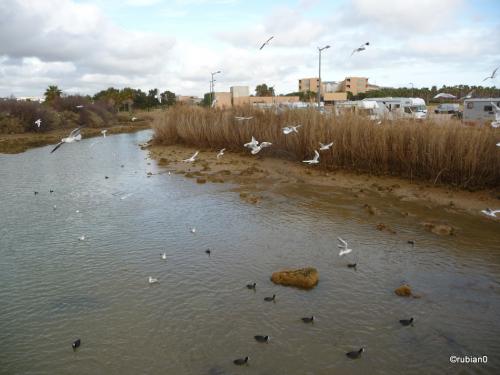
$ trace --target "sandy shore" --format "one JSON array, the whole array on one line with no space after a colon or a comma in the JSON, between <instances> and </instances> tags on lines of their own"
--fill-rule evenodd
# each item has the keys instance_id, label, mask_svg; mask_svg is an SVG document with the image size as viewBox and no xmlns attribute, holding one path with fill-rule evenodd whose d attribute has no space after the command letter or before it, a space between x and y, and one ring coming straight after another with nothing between
<instances>
[{"instance_id":1,"label":"sandy shore","mask_svg":"<svg viewBox=\"0 0 500 375\"><path fill-rule=\"evenodd\" d=\"M58 143L60 139L67 136L72 129L62 129L47 132L45 133L34 133L8 134L0 134L0 153L14 154L26 151L28 149ZM130 133L150 128L150 121L139 121L135 123L124 123L105 128L108 130L107 134ZM81 132L83 138L88 138L102 136L101 132L102 128L84 128Z\"/></svg>"},{"instance_id":2,"label":"sandy shore","mask_svg":"<svg viewBox=\"0 0 500 375\"><path fill-rule=\"evenodd\" d=\"M472 192L420 182L406 180L397 178L372 176L341 171L325 171L293 161L267 157L264 152L256 157L243 152L237 153L227 151L221 159L216 158L217 152L213 150L201 150L198 159L195 163L184 163L180 160L190 157L196 151L193 147L175 146L150 146L151 157L167 170L193 178L199 183L221 183L228 182L236 184L235 191L239 192L242 199L255 204L264 199L266 194L273 193L288 195L317 191L323 193L330 191L341 190L359 199L374 202L379 196L385 200L420 205L430 208L445 208L452 211L484 216L480 211L488 207L494 209L500 208L500 189ZM367 205L366 209L373 215L376 208Z\"/></svg>"}]
</instances>

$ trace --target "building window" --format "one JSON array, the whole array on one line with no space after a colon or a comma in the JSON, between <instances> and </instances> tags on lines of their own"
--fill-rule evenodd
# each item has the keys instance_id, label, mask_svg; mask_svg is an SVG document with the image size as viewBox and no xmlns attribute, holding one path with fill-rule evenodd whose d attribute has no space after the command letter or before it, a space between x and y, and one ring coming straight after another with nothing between
<instances>
[{"instance_id":1,"label":"building window","mask_svg":"<svg viewBox=\"0 0 500 375\"><path fill-rule=\"evenodd\" d=\"M484 111L486 112L490 112L493 111L493 107L490 105L485 105L484 107Z\"/></svg>"},{"instance_id":2,"label":"building window","mask_svg":"<svg viewBox=\"0 0 500 375\"><path fill-rule=\"evenodd\" d=\"M347 78L346 81L350 82L352 80L349 78Z\"/></svg>"},{"instance_id":3,"label":"building window","mask_svg":"<svg viewBox=\"0 0 500 375\"><path fill-rule=\"evenodd\" d=\"M348 85L347 84L347 88L350 88L352 86Z\"/></svg>"},{"instance_id":4,"label":"building window","mask_svg":"<svg viewBox=\"0 0 500 375\"><path fill-rule=\"evenodd\" d=\"M469 109L473 109L473 102L469 102L468 104L467 102L467 108Z\"/></svg>"}]
</instances>

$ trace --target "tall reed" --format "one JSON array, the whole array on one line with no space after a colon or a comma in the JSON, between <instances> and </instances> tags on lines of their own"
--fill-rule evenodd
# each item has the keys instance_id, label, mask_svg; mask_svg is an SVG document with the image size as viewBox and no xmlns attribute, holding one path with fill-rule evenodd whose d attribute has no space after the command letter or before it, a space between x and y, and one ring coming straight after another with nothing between
<instances>
[{"instance_id":1,"label":"tall reed","mask_svg":"<svg viewBox=\"0 0 500 375\"><path fill-rule=\"evenodd\" d=\"M319 143L336 142L330 150L321 153L320 166L327 169L339 168L381 175L389 175L449 184L470 189L500 187L500 148L496 146L500 139L500 130L487 127L467 127L456 121L437 122L432 120L421 121L401 120L377 124L364 117L348 114L340 116L325 115L313 110L288 110L280 113L259 110L249 107L218 110L176 105L154 121L154 143L166 145L180 143L198 147L215 149L224 148L234 151L246 150L242 146L254 136L257 140L272 142L272 147L262 150L262 154L296 160L311 158L319 147ZM298 134L283 135L282 126L302 124ZM234 116L254 116L250 121L237 121Z\"/></svg>"}]
</instances>

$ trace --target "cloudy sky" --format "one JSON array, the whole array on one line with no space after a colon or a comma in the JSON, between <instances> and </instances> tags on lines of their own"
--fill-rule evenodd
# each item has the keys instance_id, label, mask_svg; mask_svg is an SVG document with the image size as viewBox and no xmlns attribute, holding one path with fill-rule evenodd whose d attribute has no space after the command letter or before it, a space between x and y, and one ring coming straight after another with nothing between
<instances>
[{"instance_id":1,"label":"cloudy sky","mask_svg":"<svg viewBox=\"0 0 500 375\"><path fill-rule=\"evenodd\" d=\"M369 77L370 82L385 86L409 86L410 81L417 87L448 84L479 84L500 62L500 0L466 0L274 0L211 0L0 0L0 96L40 96L48 85L57 85L66 93L92 94L109 86L167 90L186 95L201 95L209 89L210 72L220 70L216 84L216 91L228 91L231 85L255 85L263 82L275 86L277 93L296 92L299 78L317 76L318 62L317 47L328 44L332 47L322 53L322 80L340 80L349 75ZM351 50L366 41L371 42L368 50L350 57ZM275 36L269 46L261 50L257 48L270 36ZM500 86L500 76L488 85Z\"/></svg>"}]
</instances>

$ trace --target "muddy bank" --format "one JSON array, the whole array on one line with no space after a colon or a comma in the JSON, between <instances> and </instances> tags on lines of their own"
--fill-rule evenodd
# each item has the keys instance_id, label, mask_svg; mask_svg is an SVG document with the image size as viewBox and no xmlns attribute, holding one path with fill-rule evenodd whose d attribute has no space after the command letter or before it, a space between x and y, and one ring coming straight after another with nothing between
<instances>
[{"instance_id":1,"label":"muddy bank","mask_svg":"<svg viewBox=\"0 0 500 375\"><path fill-rule=\"evenodd\" d=\"M23 152L31 148L54 144L58 143L62 138L67 136L72 129L63 129L46 132L47 133L33 133L7 134L0 134L0 153L13 154ZM134 123L124 123L109 127L106 128L83 128L81 132L83 138L89 138L102 136L101 131L103 129L107 129L107 134L130 133L150 128L151 125L149 121L139 121Z\"/></svg>"},{"instance_id":2,"label":"muddy bank","mask_svg":"<svg viewBox=\"0 0 500 375\"><path fill-rule=\"evenodd\" d=\"M149 146L151 156L157 160L159 165L172 172L182 174L199 182L223 183L228 182L236 184L233 190L240 193L241 199L253 204L260 204L267 195L275 193L287 196L291 196L295 194L306 195L313 192L327 196L340 191L359 201L360 209L366 211L366 215L373 217L375 220L384 209L382 202L377 202L378 197L401 203L400 213L403 217L410 214L403 209L408 205L430 208L440 208L448 212L463 213L485 217L480 211L487 207L494 208L500 207L500 189L495 189L472 192L420 182L416 182L390 177L371 176L364 174L356 174L343 171L326 171L303 165L298 162L273 158L262 155L252 156L243 152L236 153L227 151L222 158L216 159L217 151L201 149L196 163L185 163L181 160L189 157L197 150L191 147L175 145L173 146Z\"/></svg>"}]
</instances>

